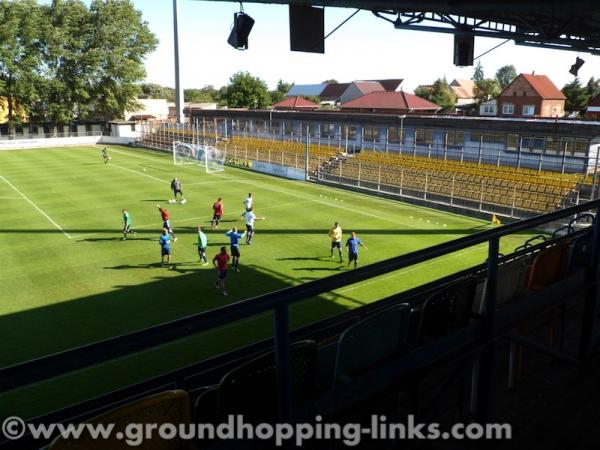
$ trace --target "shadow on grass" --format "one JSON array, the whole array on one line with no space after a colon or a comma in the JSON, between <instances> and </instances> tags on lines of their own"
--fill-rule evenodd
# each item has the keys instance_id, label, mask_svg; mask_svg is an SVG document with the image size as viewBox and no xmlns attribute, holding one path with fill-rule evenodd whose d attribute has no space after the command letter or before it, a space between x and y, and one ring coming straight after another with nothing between
<instances>
[{"instance_id":1,"label":"shadow on grass","mask_svg":"<svg viewBox=\"0 0 600 450\"><path fill-rule=\"evenodd\" d=\"M231 272L227 278L228 298L214 288L215 271L196 262L173 263L162 270L161 263L157 263L105 267L107 277L115 276L114 271L127 272L139 269L154 270L156 275L152 281L129 285L115 284L112 290L0 316L4 350L0 358L0 368L146 328L269 292L280 290L300 281L285 274L250 265L243 265L240 273ZM271 336L273 331L273 315L267 313L229 324L222 328L198 332L185 328L192 341L180 340L170 343L167 336L160 346L147 350L142 363L134 364L139 354L123 356L117 360L85 370L85 374L72 373L64 380L59 379L44 381L20 390L20 395L0 400L0 415L19 412L26 416L32 416L65 406L156 375ZM295 304L290 311L290 322L294 327L343 313L348 307L321 297L315 297ZM360 301L346 297L357 306L363 305ZM89 360L88 364L96 364L98 360Z\"/></svg>"}]
</instances>

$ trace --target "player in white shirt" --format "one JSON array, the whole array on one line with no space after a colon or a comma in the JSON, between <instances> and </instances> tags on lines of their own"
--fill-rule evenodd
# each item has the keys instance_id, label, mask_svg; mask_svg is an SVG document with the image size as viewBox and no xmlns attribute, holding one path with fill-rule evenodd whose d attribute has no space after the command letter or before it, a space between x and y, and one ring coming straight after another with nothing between
<instances>
[{"instance_id":1,"label":"player in white shirt","mask_svg":"<svg viewBox=\"0 0 600 450\"><path fill-rule=\"evenodd\" d=\"M252 193L249 193L248 196L243 202L245 210L242 214L241 217L244 217L248 212L252 210L253 206L253 202Z\"/></svg>"},{"instance_id":2,"label":"player in white shirt","mask_svg":"<svg viewBox=\"0 0 600 450\"><path fill-rule=\"evenodd\" d=\"M251 206L250 210L245 213L246 233L246 241L245 239L246 244L252 244L252 239L255 233L254 224L255 220L265 220L265 217L257 217L254 212L253 208Z\"/></svg>"}]
</instances>

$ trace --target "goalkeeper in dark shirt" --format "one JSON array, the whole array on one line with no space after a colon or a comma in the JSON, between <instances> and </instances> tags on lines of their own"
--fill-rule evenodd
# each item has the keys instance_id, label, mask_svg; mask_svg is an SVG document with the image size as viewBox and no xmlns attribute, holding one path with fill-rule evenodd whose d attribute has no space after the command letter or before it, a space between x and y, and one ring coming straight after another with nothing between
<instances>
[{"instance_id":1,"label":"goalkeeper in dark shirt","mask_svg":"<svg viewBox=\"0 0 600 450\"><path fill-rule=\"evenodd\" d=\"M182 203L185 203L184 195L183 195L181 182L176 177L172 180L171 185L171 189L173 192L174 196L174 200L177 201L177 195L179 194L181 198L180 198Z\"/></svg>"}]
</instances>

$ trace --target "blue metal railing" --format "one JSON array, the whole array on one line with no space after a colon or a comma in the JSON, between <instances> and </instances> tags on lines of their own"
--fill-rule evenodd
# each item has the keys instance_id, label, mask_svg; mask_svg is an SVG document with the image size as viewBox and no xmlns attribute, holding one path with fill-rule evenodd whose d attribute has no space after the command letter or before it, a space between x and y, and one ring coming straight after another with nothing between
<instances>
[{"instance_id":1,"label":"blue metal railing","mask_svg":"<svg viewBox=\"0 0 600 450\"><path fill-rule=\"evenodd\" d=\"M270 311L274 311L274 330L280 415L287 419L291 414L291 391L289 349L289 306L296 302L375 277L484 243L488 242L487 281L489 287L486 291L485 314L482 323L482 339L491 343L484 350L482 364L482 376L479 399L481 411L488 416L494 374L495 350L493 340L496 335L495 306L499 242L501 237L537 227L587 211L600 209L600 199L587 203L492 229L379 262L354 270L296 286L291 287L138 331L0 369L0 392L17 388L144 350L233 322ZM589 353L593 334L594 318L592 313L584 324L583 335L588 341L581 344L583 358ZM586 310L595 312L598 289L596 286L586 299ZM596 276L600 266L597 261L600 252L594 251L591 276ZM594 250L600 241L599 221L594 221Z\"/></svg>"}]
</instances>

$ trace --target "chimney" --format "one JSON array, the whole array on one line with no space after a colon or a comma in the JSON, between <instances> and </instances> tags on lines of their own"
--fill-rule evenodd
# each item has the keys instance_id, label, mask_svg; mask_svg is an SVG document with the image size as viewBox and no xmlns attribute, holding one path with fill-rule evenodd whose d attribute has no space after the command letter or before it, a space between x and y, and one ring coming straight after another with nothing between
<instances>
[{"instance_id":1,"label":"chimney","mask_svg":"<svg viewBox=\"0 0 600 450\"><path fill-rule=\"evenodd\" d=\"M532 71L532 76L535 76L535 71Z\"/></svg>"}]
</instances>

